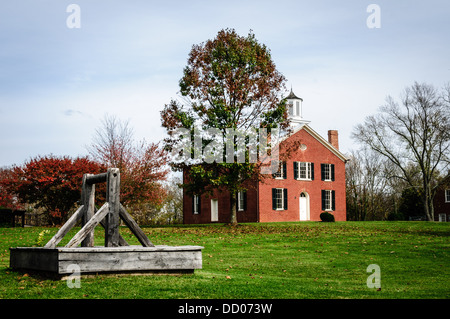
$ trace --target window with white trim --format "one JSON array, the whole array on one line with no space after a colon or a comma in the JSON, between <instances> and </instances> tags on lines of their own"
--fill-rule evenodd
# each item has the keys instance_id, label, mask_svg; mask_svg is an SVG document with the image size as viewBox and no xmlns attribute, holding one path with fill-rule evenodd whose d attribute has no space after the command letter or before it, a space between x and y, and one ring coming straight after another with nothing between
<instances>
[{"instance_id":1,"label":"window with white trim","mask_svg":"<svg viewBox=\"0 0 450 319\"><path fill-rule=\"evenodd\" d=\"M306 162L294 162L294 179L299 180L305 180L310 181L314 180L314 163Z\"/></svg>"},{"instance_id":2,"label":"window with white trim","mask_svg":"<svg viewBox=\"0 0 450 319\"><path fill-rule=\"evenodd\" d=\"M276 209L278 210L282 210L283 208L283 202L284 204L283 195L283 189L279 188L277 188L276 191Z\"/></svg>"},{"instance_id":3,"label":"window with white trim","mask_svg":"<svg viewBox=\"0 0 450 319\"><path fill-rule=\"evenodd\" d=\"M299 162L299 179L310 180L311 180L311 163L309 162Z\"/></svg>"},{"instance_id":4,"label":"window with white trim","mask_svg":"<svg viewBox=\"0 0 450 319\"><path fill-rule=\"evenodd\" d=\"M275 210L287 210L288 208L288 197L287 199L288 193L288 189L284 188L273 188L272 191L272 209Z\"/></svg>"},{"instance_id":5,"label":"window with white trim","mask_svg":"<svg viewBox=\"0 0 450 319\"><path fill-rule=\"evenodd\" d=\"M294 179L299 180L314 180L314 163L308 162L294 162Z\"/></svg>"},{"instance_id":6,"label":"window with white trim","mask_svg":"<svg viewBox=\"0 0 450 319\"><path fill-rule=\"evenodd\" d=\"M334 173L334 164L321 164L321 179L324 181L334 181L335 178Z\"/></svg>"},{"instance_id":7,"label":"window with white trim","mask_svg":"<svg viewBox=\"0 0 450 319\"><path fill-rule=\"evenodd\" d=\"M327 190L324 193L324 204L325 202L324 206L324 210L331 210L331 191Z\"/></svg>"},{"instance_id":8,"label":"window with white trim","mask_svg":"<svg viewBox=\"0 0 450 319\"><path fill-rule=\"evenodd\" d=\"M450 189L446 189L445 192L445 201L446 203L450 203Z\"/></svg>"},{"instance_id":9,"label":"window with white trim","mask_svg":"<svg viewBox=\"0 0 450 319\"><path fill-rule=\"evenodd\" d=\"M193 213L195 214L199 214L200 203L200 199L199 195L194 195L193 198Z\"/></svg>"},{"instance_id":10,"label":"window with white trim","mask_svg":"<svg viewBox=\"0 0 450 319\"><path fill-rule=\"evenodd\" d=\"M237 194L237 210L240 211L244 211L245 209L245 196L244 191L239 191Z\"/></svg>"},{"instance_id":11,"label":"window with white trim","mask_svg":"<svg viewBox=\"0 0 450 319\"><path fill-rule=\"evenodd\" d=\"M335 209L335 191L333 190L322 190L322 210L325 211L334 211Z\"/></svg>"},{"instance_id":12,"label":"window with white trim","mask_svg":"<svg viewBox=\"0 0 450 319\"><path fill-rule=\"evenodd\" d=\"M286 179L286 162L280 161L278 163L278 171L272 176L276 179Z\"/></svg>"}]
</instances>

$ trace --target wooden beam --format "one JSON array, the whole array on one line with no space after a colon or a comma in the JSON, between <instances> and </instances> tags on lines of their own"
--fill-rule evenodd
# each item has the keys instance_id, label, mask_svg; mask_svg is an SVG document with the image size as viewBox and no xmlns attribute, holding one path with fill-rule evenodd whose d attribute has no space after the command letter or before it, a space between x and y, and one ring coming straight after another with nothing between
<instances>
[{"instance_id":1,"label":"wooden beam","mask_svg":"<svg viewBox=\"0 0 450 319\"><path fill-rule=\"evenodd\" d=\"M73 227L81 218L83 216L84 210L84 206L82 205L72 215L69 219L59 230L49 241L44 247L45 248L55 248L58 244L63 238Z\"/></svg>"},{"instance_id":2,"label":"wooden beam","mask_svg":"<svg viewBox=\"0 0 450 319\"><path fill-rule=\"evenodd\" d=\"M98 174L94 175L90 174L89 175L86 179L86 183L91 184L106 182L107 180L107 173L100 173L102 174Z\"/></svg>"},{"instance_id":3,"label":"wooden beam","mask_svg":"<svg viewBox=\"0 0 450 319\"><path fill-rule=\"evenodd\" d=\"M94 216L95 202L95 184L90 184L86 182L88 178L94 175L88 174L84 174L83 178L82 191L81 195L82 203L85 207L83 216L82 221L82 226L86 225L87 222ZM92 231L86 235L86 237L81 244L82 247L94 247L94 228Z\"/></svg>"},{"instance_id":4,"label":"wooden beam","mask_svg":"<svg viewBox=\"0 0 450 319\"><path fill-rule=\"evenodd\" d=\"M72 275L74 270L70 267L73 263L79 266L80 275L92 273L111 273L142 274L155 271L158 273L163 273L167 272L171 273L180 271L182 273L191 272L202 267L202 246L161 246L151 247L129 246L127 247L83 247L71 248L59 247L56 249L45 249L41 247L24 247L10 248L10 267L14 269L32 271L44 272L45 274L58 275L64 274Z\"/></svg>"},{"instance_id":5,"label":"wooden beam","mask_svg":"<svg viewBox=\"0 0 450 319\"><path fill-rule=\"evenodd\" d=\"M120 205L120 209L119 213L121 218L128 227L137 238L142 245L142 246L147 247L154 247L154 245L148 238L139 226L134 220L130 214L125 209L121 203Z\"/></svg>"},{"instance_id":6,"label":"wooden beam","mask_svg":"<svg viewBox=\"0 0 450 319\"><path fill-rule=\"evenodd\" d=\"M109 206L109 211L107 215L106 221L105 238L105 247L119 247L119 226L120 220L119 216L120 204L120 172L118 168L109 168L107 174L107 199Z\"/></svg>"},{"instance_id":7,"label":"wooden beam","mask_svg":"<svg viewBox=\"0 0 450 319\"><path fill-rule=\"evenodd\" d=\"M65 247L72 248L72 247L76 247L84 240L88 233L90 233L105 217L108 213L109 209L108 208L109 204L105 203L97 212L71 240Z\"/></svg>"},{"instance_id":8,"label":"wooden beam","mask_svg":"<svg viewBox=\"0 0 450 319\"><path fill-rule=\"evenodd\" d=\"M119 234L119 246L130 246L128 242ZM106 225L104 220L103 219L100 223L101 226L105 229L106 229Z\"/></svg>"}]
</instances>

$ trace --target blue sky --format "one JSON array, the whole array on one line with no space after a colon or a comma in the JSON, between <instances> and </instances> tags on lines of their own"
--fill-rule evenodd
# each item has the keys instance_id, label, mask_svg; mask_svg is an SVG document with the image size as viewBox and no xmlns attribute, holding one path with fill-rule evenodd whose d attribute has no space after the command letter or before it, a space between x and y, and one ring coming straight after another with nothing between
<instances>
[{"instance_id":1,"label":"blue sky","mask_svg":"<svg viewBox=\"0 0 450 319\"><path fill-rule=\"evenodd\" d=\"M403 89L416 81L429 83L440 87L450 81L450 2L442 0L418 1L395 0L311 1L185 1L43 0L39 1L18 0L0 2L0 166L19 165L32 157L50 154L76 156L87 155L86 148L106 112L131 122L136 138L154 142L161 140L165 133L160 124L160 110L173 98L177 98L178 83L192 45L211 39L223 28L233 28L244 36L252 29L258 40L269 48L279 71L288 79L287 86L304 99L303 114L313 129L325 137L329 129L338 129L341 151L347 152L358 147L350 138L351 129L383 104L387 95L399 96ZM72 3L79 4L81 28L68 29L66 21L70 14L65 9ZM366 22L370 14L365 10L372 2L380 7L381 28L368 28Z\"/></svg>"}]
</instances>

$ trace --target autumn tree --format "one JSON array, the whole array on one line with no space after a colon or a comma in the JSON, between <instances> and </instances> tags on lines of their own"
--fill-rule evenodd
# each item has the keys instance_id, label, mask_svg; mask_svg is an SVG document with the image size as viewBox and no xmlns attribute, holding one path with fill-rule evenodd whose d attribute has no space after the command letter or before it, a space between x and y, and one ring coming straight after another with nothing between
<instances>
[{"instance_id":1,"label":"autumn tree","mask_svg":"<svg viewBox=\"0 0 450 319\"><path fill-rule=\"evenodd\" d=\"M156 143L148 143L144 140L135 142L133 130L128 121L123 121L112 115L105 115L101 125L96 131L91 144L87 148L92 158L101 163L107 167L112 167L119 168L121 176L121 203L136 210L142 203L157 205L161 204L165 195L165 191L161 184L166 178L169 171L167 164L167 154L165 150Z\"/></svg>"},{"instance_id":2,"label":"autumn tree","mask_svg":"<svg viewBox=\"0 0 450 319\"><path fill-rule=\"evenodd\" d=\"M80 199L81 195L82 178L85 173L96 174L101 173L105 168L101 165L84 157L79 157L74 159L67 157L46 156L42 157L39 156L28 161L22 166L13 166L9 174L0 181L0 183L10 194L14 194L22 203L33 203L39 208L43 208L48 212L51 223L58 225L65 221L68 214Z\"/></svg>"},{"instance_id":3,"label":"autumn tree","mask_svg":"<svg viewBox=\"0 0 450 319\"><path fill-rule=\"evenodd\" d=\"M239 36L234 29L220 30L214 39L193 46L189 54L188 61L179 84L182 101L172 100L161 113L162 124L166 129L169 136L165 141L165 147L173 152L184 142L178 133L180 128L188 129L194 140L200 133L202 142L191 149L190 158L197 160L176 162L172 160L172 168L177 171L184 171L189 178L183 185L188 194L201 194L215 189L229 191L231 204L230 223L236 224L236 195L238 191L246 190L245 182L251 179L264 179L259 166L262 161L256 162L250 160L248 151L244 152L239 146L244 145L246 150L255 141L244 136L251 136L253 130L266 129L270 136L271 129L275 128L289 130L289 122L286 110L286 104L281 95L285 87L285 78L276 68L268 48L263 44L259 43L252 32L245 36ZM225 146L233 155L224 161ZM234 136L230 139L228 134L232 130L245 137ZM200 155L196 154L196 149L200 147Z\"/></svg>"},{"instance_id":4,"label":"autumn tree","mask_svg":"<svg viewBox=\"0 0 450 319\"><path fill-rule=\"evenodd\" d=\"M0 168L0 208L15 209L19 209L22 205L12 189L9 187L9 183L13 178L13 173L12 169L7 167L2 167L4 168Z\"/></svg>"},{"instance_id":5,"label":"autumn tree","mask_svg":"<svg viewBox=\"0 0 450 319\"><path fill-rule=\"evenodd\" d=\"M416 82L405 90L400 103L391 97L387 97L387 104L381 107L378 114L367 117L363 123L356 126L353 132L352 137L381 155L389 161L390 165L394 168L392 176L407 183L409 187L419 188L422 199L422 205L424 213L430 221L434 220L434 214L433 199L439 186L450 179L450 85L440 91L429 84L420 84ZM418 167L418 179L416 170L408 169L412 167Z\"/></svg>"}]
</instances>

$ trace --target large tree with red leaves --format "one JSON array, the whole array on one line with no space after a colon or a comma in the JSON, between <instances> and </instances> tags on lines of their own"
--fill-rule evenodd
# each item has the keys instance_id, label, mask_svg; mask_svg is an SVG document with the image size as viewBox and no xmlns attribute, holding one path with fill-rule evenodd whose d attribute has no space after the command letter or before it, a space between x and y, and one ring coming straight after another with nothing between
<instances>
[{"instance_id":1,"label":"large tree with red leaves","mask_svg":"<svg viewBox=\"0 0 450 319\"><path fill-rule=\"evenodd\" d=\"M0 168L0 208L14 209L20 209L23 207L19 201L14 192L11 192L7 186L6 182L12 179L13 173L11 169L7 168Z\"/></svg>"},{"instance_id":2,"label":"large tree with red leaves","mask_svg":"<svg viewBox=\"0 0 450 319\"><path fill-rule=\"evenodd\" d=\"M179 82L180 89L185 105L173 100L161 112L162 124L166 129L169 136L165 141L165 148L175 152L184 142L177 133L180 128L189 129L192 135L199 135L194 132L216 132L215 136L204 134L200 145L203 156L198 157L192 152L200 161L184 161L170 163L175 170L184 171L189 177L183 185L188 194L200 194L216 189L225 190L230 193L230 223L237 224L236 209L237 192L245 190L245 182L251 179L264 179L264 175L260 173L261 162L250 161L248 153L238 152L240 141L235 137L233 141L226 138L228 130L238 131L245 136L251 135L254 129L270 129L277 128L289 132L289 120L287 115L286 102L282 97L285 86L285 78L276 68L268 48L257 41L254 34L250 32L247 36L239 36L234 29L226 29L218 32L216 38L193 46L188 58L188 63ZM229 160L225 163L220 148L214 161L209 160L211 151L206 151L212 141L222 145L226 144L232 158L241 158L235 161ZM260 145L250 139L242 141L246 148Z\"/></svg>"},{"instance_id":3,"label":"large tree with red leaves","mask_svg":"<svg viewBox=\"0 0 450 319\"><path fill-rule=\"evenodd\" d=\"M77 158L49 156L40 157L40 156L27 161L23 166L13 166L8 172L8 174L3 174L0 183L2 191L10 197L16 197L21 203L33 203L39 208L43 208L49 213L50 221L54 224L60 224L66 220L67 215L80 199L83 173L98 174L106 170L104 166L85 157Z\"/></svg>"}]
</instances>

